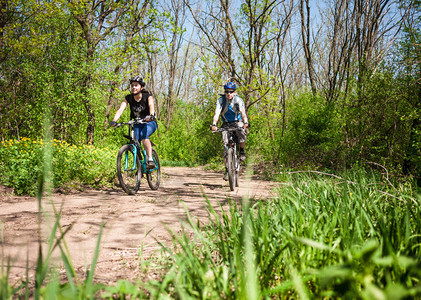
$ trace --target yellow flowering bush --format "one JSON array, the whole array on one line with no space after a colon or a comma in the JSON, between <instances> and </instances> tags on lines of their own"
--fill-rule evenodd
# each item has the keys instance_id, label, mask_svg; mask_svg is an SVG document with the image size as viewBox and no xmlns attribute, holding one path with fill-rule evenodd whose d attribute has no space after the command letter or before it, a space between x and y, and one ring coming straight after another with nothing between
<instances>
[{"instance_id":1,"label":"yellow flowering bush","mask_svg":"<svg viewBox=\"0 0 421 300\"><path fill-rule=\"evenodd\" d=\"M54 139L48 142L41 140L35 140L27 138L23 138L19 140L14 140L2 141L0 145L0 183L14 188L16 194L27 194L34 195L38 186L38 181L44 170L44 160L50 160L52 171L53 186L56 188L63 187L69 184L85 185L96 187L110 184L113 180L115 176L115 160L117 149L111 149L107 147L101 148L85 145L79 146L68 144L67 142ZM50 158L45 154L47 149L51 150Z\"/></svg>"}]
</instances>

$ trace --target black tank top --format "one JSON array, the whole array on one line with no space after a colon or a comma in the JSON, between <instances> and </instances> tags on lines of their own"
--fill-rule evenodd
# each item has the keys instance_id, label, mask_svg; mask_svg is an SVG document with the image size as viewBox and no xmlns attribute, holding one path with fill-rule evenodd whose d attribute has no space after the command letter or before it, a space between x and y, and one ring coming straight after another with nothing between
<instances>
[{"instance_id":1,"label":"black tank top","mask_svg":"<svg viewBox=\"0 0 421 300\"><path fill-rule=\"evenodd\" d=\"M130 119L140 118L144 118L148 115L150 115L150 113L148 101L149 96L152 96L146 91L142 91L142 96L139 102L137 102L134 98L133 94L130 94L125 97L125 100L129 103L131 112L130 115Z\"/></svg>"}]
</instances>

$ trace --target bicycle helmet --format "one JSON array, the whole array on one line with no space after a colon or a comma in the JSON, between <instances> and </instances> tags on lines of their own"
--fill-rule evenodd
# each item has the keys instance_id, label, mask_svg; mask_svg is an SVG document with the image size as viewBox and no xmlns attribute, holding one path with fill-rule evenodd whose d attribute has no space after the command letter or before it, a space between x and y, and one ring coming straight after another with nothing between
<instances>
[{"instance_id":1,"label":"bicycle helmet","mask_svg":"<svg viewBox=\"0 0 421 300\"><path fill-rule=\"evenodd\" d=\"M235 90L236 90L236 84L232 82L228 82L224 85L224 89Z\"/></svg>"},{"instance_id":2,"label":"bicycle helmet","mask_svg":"<svg viewBox=\"0 0 421 300\"><path fill-rule=\"evenodd\" d=\"M144 82L142 77L138 75L135 76L130 79L130 85L133 82L138 82L141 86L145 86L145 82Z\"/></svg>"}]
</instances>

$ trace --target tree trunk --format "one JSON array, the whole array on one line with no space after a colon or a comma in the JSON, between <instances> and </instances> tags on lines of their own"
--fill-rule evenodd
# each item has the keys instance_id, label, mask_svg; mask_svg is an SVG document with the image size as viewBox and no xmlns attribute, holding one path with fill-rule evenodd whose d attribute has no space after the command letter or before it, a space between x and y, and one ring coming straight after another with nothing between
<instances>
[{"instance_id":1,"label":"tree trunk","mask_svg":"<svg viewBox=\"0 0 421 300\"><path fill-rule=\"evenodd\" d=\"M94 144L94 135L96 118L95 117L95 113L92 105L89 99L89 96L88 92L90 84L91 78L90 74L88 74L85 79L84 94L83 104L84 104L87 115L87 119L88 123L86 133L86 142L89 146Z\"/></svg>"},{"instance_id":2,"label":"tree trunk","mask_svg":"<svg viewBox=\"0 0 421 300\"><path fill-rule=\"evenodd\" d=\"M300 4L301 26L301 30L303 46L304 51L307 64L308 73L311 89L314 96L316 93L316 88L314 76L314 72L311 52L310 45L310 11L309 0L305 0L306 4L306 12L304 12L304 0L300 0Z\"/></svg>"}]
</instances>

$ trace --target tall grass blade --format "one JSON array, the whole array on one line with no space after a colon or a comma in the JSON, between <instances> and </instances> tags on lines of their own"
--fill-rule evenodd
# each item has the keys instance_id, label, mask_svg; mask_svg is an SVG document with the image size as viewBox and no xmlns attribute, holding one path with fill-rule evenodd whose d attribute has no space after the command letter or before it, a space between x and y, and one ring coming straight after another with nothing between
<instances>
[{"instance_id":1,"label":"tall grass blade","mask_svg":"<svg viewBox=\"0 0 421 300\"><path fill-rule=\"evenodd\" d=\"M88 272L88 276L85 282L86 294L87 298L92 299L94 299L94 293L96 292L96 288L93 283L93 278L96 265L99 254L100 244L102 235L102 231L105 224L101 222L97 243L92 261L90 269Z\"/></svg>"},{"instance_id":2,"label":"tall grass blade","mask_svg":"<svg viewBox=\"0 0 421 300\"><path fill-rule=\"evenodd\" d=\"M290 271L292 278L293 285L299 296L299 299L306 300L310 299L309 298L308 291L304 285L303 283L303 279L295 268L291 266L290 269Z\"/></svg>"},{"instance_id":3,"label":"tall grass blade","mask_svg":"<svg viewBox=\"0 0 421 300\"><path fill-rule=\"evenodd\" d=\"M254 249L253 243L252 222L250 214L250 203L248 198L244 197L242 202L243 210L243 219L242 242L244 250L244 261L245 265L243 271L244 269L243 280L243 291L242 299L248 299L252 300L259 299L258 274L257 274L255 258L256 256ZM242 257L238 257L237 260L242 261Z\"/></svg>"}]
</instances>

